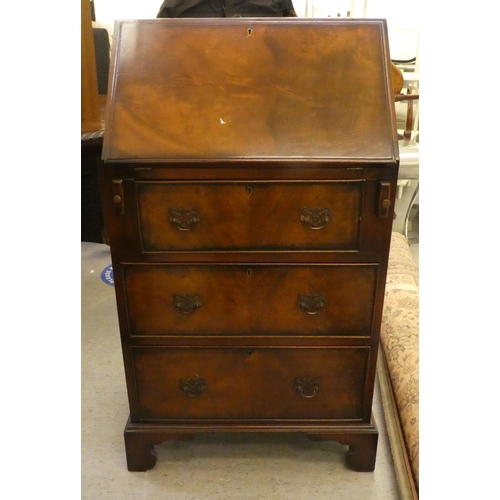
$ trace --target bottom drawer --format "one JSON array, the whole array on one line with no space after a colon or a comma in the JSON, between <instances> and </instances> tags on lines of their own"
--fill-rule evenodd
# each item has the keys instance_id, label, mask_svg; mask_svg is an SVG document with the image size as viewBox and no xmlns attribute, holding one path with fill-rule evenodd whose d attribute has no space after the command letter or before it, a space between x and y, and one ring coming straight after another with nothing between
<instances>
[{"instance_id":1,"label":"bottom drawer","mask_svg":"<svg viewBox=\"0 0 500 500\"><path fill-rule=\"evenodd\" d=\"M193 419L352 419L359 420L363 418L365 387L370 347L292 348L184 348L135 347L132 352L138 407L138 420Z\"/></svg>"}]
</instances>

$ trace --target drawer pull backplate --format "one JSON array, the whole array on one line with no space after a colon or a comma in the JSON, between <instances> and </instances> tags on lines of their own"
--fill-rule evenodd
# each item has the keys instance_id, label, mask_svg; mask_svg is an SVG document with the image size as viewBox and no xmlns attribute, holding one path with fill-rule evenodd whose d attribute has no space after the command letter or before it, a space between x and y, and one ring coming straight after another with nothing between
<instances>
[{"instance_id":1,"label":"drawer pull backplate","mask_svg":"<svg viewBox=\"0 0 500 500\"><path fill-rule=\"evenodd\" d=\"M332 212L330 207L321 208L319 207L315 207L311 208L302 208L301 211L300 220L308 225L312 229L322 229L324 225L331 221L332 217Z\"/></svg>"},{"instance_id":2,"label":"drawer pull backplate","mask_svg":"<svg viewBox=\"0 0 500 500\"><path fill-rule=\"evenodd\" d=\"M193 378L191 379L180 379L179 383L179 387L182 392L188 397L192 398L197 397L207 388L206 380L202 378Z\"/></svg>"},{"instance_id":3,"label":"drawer pull backplate","mask_svg":"<svg viewBox=\"0 0 500 500\"><path fill-rule=\"evenodd\" d=\"M183 293L185 294L174 294L173 305L178 309L184 314L191 314L195 312L202 304L202 298L200 294Z\"/></svg>"},{"instance_id":4,"label":"drawer pull backplate","mask_svg":"<svg viewBox=\"0 0 500 500\"><path fill-rule=\"evenodd\" d=\"M299 293L298 296L297 305L308 314L313 315L318 313L318 311L326 305L326 295L323 293L315 293L305 294Z\"/></svg>"},{"instance_id":5,"label":"drawer pull backplate","mask_svg":"<svg viewBox=\"0 0 500 500\"><path fill-rule=\"evenodd\" d=\"M294 383L294 387L297 392L304 398L310 398L314 397L316 393L319 389L319 383L318 379L310 378L295 378Z\"/></svg>"},{"instance_id":6,"label":"drawer pull backplate","mask_svg":"<svg viewBox=\"0 0 500 500\"><path fill-rule=\"evenodd\" d=\"M176 225L177 229L184 231L188 231L192 229L194 225L200 221L200 216L198 211L196 208L192 209L180 208L169 208L169 221Z\"/></svg>"}]
</instances>

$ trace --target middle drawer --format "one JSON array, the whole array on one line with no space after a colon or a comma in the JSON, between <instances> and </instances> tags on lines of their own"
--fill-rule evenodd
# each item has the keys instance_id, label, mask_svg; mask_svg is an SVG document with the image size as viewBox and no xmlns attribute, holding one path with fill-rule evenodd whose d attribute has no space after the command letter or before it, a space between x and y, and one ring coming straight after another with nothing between
<instances>
[{"instance_id":1,"label":"middle drawer","mask_svg":"<svg viewBox=\"0 0 500 500\"><path fill-rule=\"evenodd\" d=\"M127 264L122 267L129 332L133 335L314 335L367 336L371 334L378 268L377 264L329 264L307 265L237 264L184 265L152 264Z\"/></svg>"}]
</instances>

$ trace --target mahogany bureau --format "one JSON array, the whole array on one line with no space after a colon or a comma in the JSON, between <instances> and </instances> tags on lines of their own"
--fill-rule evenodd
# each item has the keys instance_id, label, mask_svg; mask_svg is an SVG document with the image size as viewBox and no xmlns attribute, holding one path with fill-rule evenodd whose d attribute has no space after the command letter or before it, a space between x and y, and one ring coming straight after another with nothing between
<instances>
[{"instance_id":1,"label":"mahogany bureau","mask_svg":"<svg viewBox=\"0 0 500 500\"><path fill-rule=\"evenodd\" d=\"M124 433L128 470L141 471L155 466L154 445L167 440L187 440L200 432L302 432L317 440L334 440L349 446L347 465L358 471L374 470L378 435L371 411L396 183L399 163L386 25L384 20L238 19L171 19L118 22L115 29L107 119L100 176L103 205L111 252L130 412Z\"/></svg>"}]
</instances>

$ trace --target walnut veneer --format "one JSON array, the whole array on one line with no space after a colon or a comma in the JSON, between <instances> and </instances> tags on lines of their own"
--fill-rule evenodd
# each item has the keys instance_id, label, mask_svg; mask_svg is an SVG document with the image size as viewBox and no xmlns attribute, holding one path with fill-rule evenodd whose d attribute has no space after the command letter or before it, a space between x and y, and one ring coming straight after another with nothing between
<instances>
[{"instance_id":1,"label":"walnut veneer","mask_svg":"<svg viewBox=\"0 0 500 500\"><path fill-rule=\"evenodd\" d=\"M116 27L101 174L102 197L110 243L130 412L124 435L129 470L146 470L154 465L154 445L166 440L183 440L205 431L305 432L314 440L332 439L350 446L347 462L354 470L369 471L374 469L378 435L371 411L397 173L399 164L386 25L383 20L174 19L120 22Z\"/></svg>"}]
</instances>

